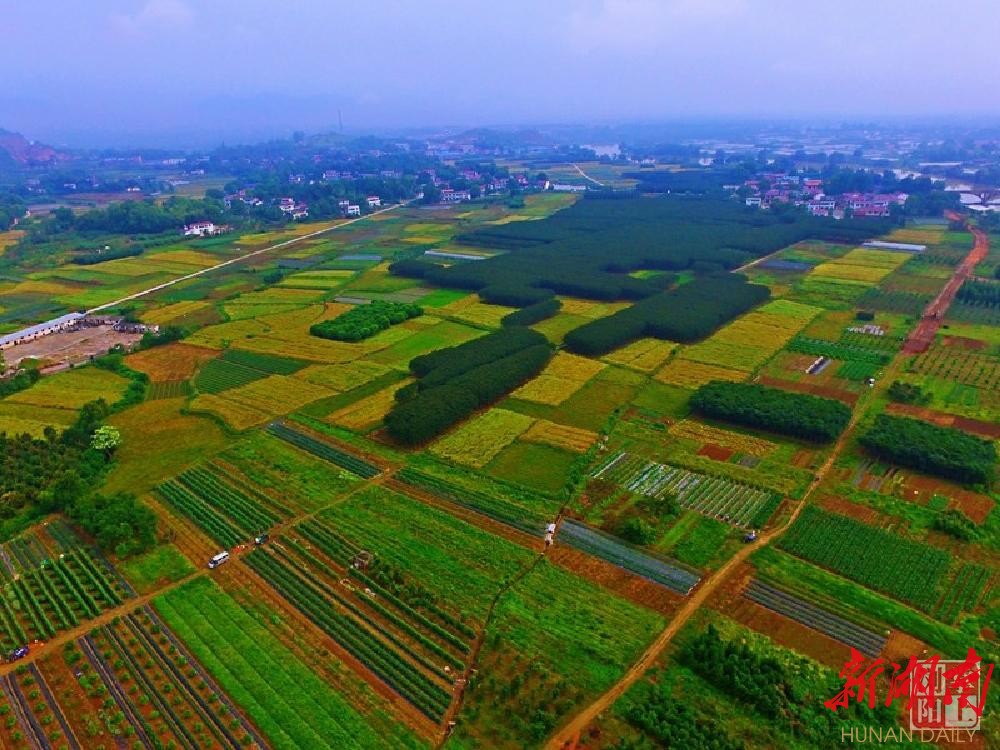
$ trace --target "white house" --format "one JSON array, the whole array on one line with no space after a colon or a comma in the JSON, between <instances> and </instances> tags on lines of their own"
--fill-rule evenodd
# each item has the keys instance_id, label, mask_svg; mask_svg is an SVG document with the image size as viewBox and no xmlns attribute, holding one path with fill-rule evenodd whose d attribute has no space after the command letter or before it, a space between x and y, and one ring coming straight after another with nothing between
<instances>
[{"instance_id":1,"label":"white house","mask_svg":"<svg viewBox=\"0 0 1000 750\"><path fill-rule=\"evenodd\" d=\"M464 190L442 189L440 200L443 203L457 203L471 200L471 194L469 190Z\"/></svg>"},{"instance_id":2,"label":"white house","mask_svg":"<svg viewBox=\"0 0 1000 750\"><path fill-rule=\"evenodd\" d=\"M381 207L381 200L379 196L375 195L369 195L366 199L368 207L370 208Z\"/></svg>"},{"instance_id":3,"label":"white house","mask_svg":"<svg viewBox=\"0 0 1000 750\"><path fill-rule=\"evenodd\" d=\"M360 205L356 204L349 204L347 208L346 212L348 216L361 216L361 210Z\"/></svg>"},{"instance_id":4,"label":"white house","mask_svg":"<svg viewBox=\"0 0 1000 750\"><path fill-rule=\"evenodd\" d=\"M183 234L186 236L197 236L199 237L212 236L218 233L219 229L212 221L201 221L184 226Z\"/></svg>"}]
</instances>

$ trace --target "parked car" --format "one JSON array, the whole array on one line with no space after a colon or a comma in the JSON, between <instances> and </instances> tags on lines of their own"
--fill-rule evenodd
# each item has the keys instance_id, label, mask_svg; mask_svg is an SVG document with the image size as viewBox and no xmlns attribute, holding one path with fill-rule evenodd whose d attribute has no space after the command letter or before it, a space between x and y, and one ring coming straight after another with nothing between
<instances>
[{"instance_id":1,"label":"parked car","mask_svg":"<svg viewBox=\"0 0 1000 750\"><path fill-rule=\"evenodd\" d=\"M210 559L208 563L208 568L213 569L226 562L230 559L230 555L228 551L224 551L217 554Z\"/></svg>"},{"instance_id":2,"label":"parked car","mask_svg":"<svg viewBox=\"0 0 1000 750\"><path fill-rule=\"evenodd\" d=\"M29 649L27 645L23 645L11 651L8 657L8 661L15 661L20 659L28 655Z\"/></svg>"},{"instance_id":3,"label":"parked car","mask_svg":"<svg viewBox=\"0 0 1000 750\"><path fill-rule=\"evenodd\" d=\"M262 533L254 538L254 544L258 546L262 545L269 541L269 535L266 533Z\"/></svg>"}]
</instances>

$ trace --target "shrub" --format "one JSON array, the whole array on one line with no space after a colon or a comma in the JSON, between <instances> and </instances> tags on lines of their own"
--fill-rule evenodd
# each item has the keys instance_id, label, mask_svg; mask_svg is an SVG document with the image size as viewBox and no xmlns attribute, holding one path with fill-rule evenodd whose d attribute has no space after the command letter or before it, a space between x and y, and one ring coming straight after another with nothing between
<instances>
[{"instance_id":1,"label":"shrub","mask_svg":"<svg viewBox=\"0 0 1000 750\"><path fill-rule=\"evenodd\" d=\"M422 308L415 304L390 302L377 300L370 303L354 307L333 319L314 324L310 328L310 334L321 338L351 342L366 339L391 326L423 314Z\"/></svg>"}]
</instances>

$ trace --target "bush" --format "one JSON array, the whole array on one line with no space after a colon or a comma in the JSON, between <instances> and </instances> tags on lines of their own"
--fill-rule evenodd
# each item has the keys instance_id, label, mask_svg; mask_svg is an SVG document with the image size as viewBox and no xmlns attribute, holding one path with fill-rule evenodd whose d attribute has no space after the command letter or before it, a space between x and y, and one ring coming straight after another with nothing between
<instances>
[{"instance_id":1,"label":"bush","mask_svg":"<svg viewBox=\"0 0 1000 750\"><path fill-rule=\"evenodd\" d=\"M506 328L475 340L418 357L411 361L410 369L418 378L417 382L397 392L397 403L384 420L389 434L404 444L419 444L439 434L476 410L498 399L541 371L552 355L552 347L541 334L524 328Z\"/></svg>"},{"instance_id":2,"label":"bush","mask_svg":"<svg viewBox=\"0 0 1000 750\"><path fill-rule=\"evenodd\" d=\"M933 528L963 541L970 541L978 537L978 528L974 522L959 510L955 509L950 509L938 514L933 523Z\"/></svg>"},{"instance_id":3,"label":"bush","mask_svg":"<svg viewBox=\"0 0 1000 750\"><path fill-rule=\"evenodd\" d=\"M930 394L924 394L919 385L898 381L894 381L890 386L888 390L888 395L891 400L899 403L912 404L925 404L929 402L931 397Z\"/></svg>"},{"instance_id":4,"label":"bush","mask_svg":"<svg viewBox=\"0 0 1000 750\"><path fill-rule=\"evenodd\" d=\"M820 441L832 441L845 429L850 419L851 409L839 401L755 384L714 381L700 387L691 398L690 405L693 410L710 417L806 439Z\"/></svg>"},{"instance_id":5,"label":"bush","mask_svg":"<svg viewBox=\"0 0 1000 750\"><path fill-rule=\"evenodd\" d=\"M861 445L876 457L930 474L971 484L991 482L994 477L997 454L993 443L953 428L942 427L918 420L881 414L877 416L873 425L860 439Z\"/></svg>"},{"instance_id":6,"label":"bush","mask_svg":"<svg viewBox=\"0 0 1000 750\"><path fill-rule=\"evenodd\" d=\"M640 518L634 517L625 521L621 526L619 530L619 535L625 540L633 544L640 545L646 545L651 544L655 541L657 534L656 528L648 522Z\"/></svg>"},{"instance_id":7,"label":"bush","mask_svg":"<svg viewBox=\"0 0 1000 750\"><path fill-rule=\"evenodd\" d=\"M723 324L768 299L770 292L767 287L747 283L746 278L740 275L727 274L696 279L675 289L649 297L613 315L595 320L569 332L563 341L571 352L588 355L602 355L641 337L648 336L684 343L694 342L707 336Z\"/></svg>"},{"instance_id":8,"label":"bush","mask_svg":"<svg viewBox=\"0 0 1000 750\"><path fill-rule=\"evenodd\" d=\"M143 253L144 249L139 246L129 246L121 248L104 251L96 251L76 256L71 259L71 263L82 265L92 265L107 261L137 256Z\"/></svg>"},{"instance_id":9,"label":"bush","mask_svg":"<svg viewBox=\"0 0 1000 750\"><path fill-rule=\"evenodd\" d=\"M526 326L534 324L553 316L561 309L562 304L560 300L554 297L523 308L508 314L501 320L502 326Z\"/></svg>"},{"instance_id":10,"label":"bush","mask_svg":"<svg viewBox=\"0 0 1000 750\"><path fill-rule=\"evenodd\" d=\"M422 308L416 304L389 302L376 300L366 304L354 307L331 320L324 321L310 326L310 334L325 339L354 342L369 338L377 333L394 325L423 314Z\"/></svg>"}]
</instances>

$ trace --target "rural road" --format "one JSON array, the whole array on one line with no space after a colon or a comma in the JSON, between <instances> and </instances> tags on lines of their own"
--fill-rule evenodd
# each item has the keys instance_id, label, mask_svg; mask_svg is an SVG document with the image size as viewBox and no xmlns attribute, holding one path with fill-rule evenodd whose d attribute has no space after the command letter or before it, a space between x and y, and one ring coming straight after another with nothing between
<instances>
[{"instance_id":1,"label":"rural road","mask_svg":"<svg viewBox=\"0 0 1000 750\"><path fill-rule=\"evenodd\" d=\"M416 198L381 209L370 214L346 221L342 223L255 250L194 272L129 295L86 310L84 314L92 314L144 296L182 282L240 262L250 258L337 230L380 214L388 212L409 204Z\"/></svg>"},{"instance_id":2,"label":"rural road","mask_svg":"<svg viewBox=\"0 0 1000 750\"><path fill-rule=\"evenodd\" d=\"M693 615L726 580L731 572L746 560L754 551L775 541L790 527L827 475L853 434L870 401L888 387L905 358L911 354L908 345L920 329L919 325L903 348L886 369L876 386L862 394L852 413L850 421L793 511L782 525L761 535L757 543L744 546L718 570L702 582L689 597L664 629L618 682L557 731L546 744L547 750L562 750L575 748L581 734L653 665L675 636ZM928 309L937 314L935 321L939 326L958 288L988 251L988 238L979 230L974 229L975 243L967 257L958 267L940 295ZM931 338L938 329L935 325Z\"/></svg>"},{"instance_id":3,"label":"rural road","mask_svg":"<svg viewBox=\"0 0 1000 750\"><path fill-rule=\"evenodd\" d=\"M986 233L976 228L969 228L974 236L974 248L959 265L951 278L939 294L926 308L918 325L907 339L903 349L904 353L915 354L924 352L928 349L941 325L945 314L955 298L959 289L964 282L973 276L976 266L986 258L989 252L989 239ZM956 220L958 215L950 214L949 218Z\"/></svg>"},{"instance_id":4,"label":"rural road","mask_svg":"<svg viewBox=\"0 0 1000 750\"><path fill-rule=\"evenodd\" d=\"M573 166L576 170L582 177L600 187L604 187L604 183L595 179L589 175L578 165L574 163Z\"/></svg>"}]
</instances>

